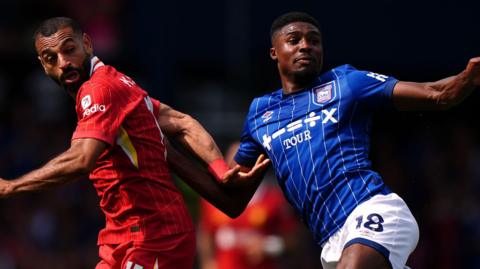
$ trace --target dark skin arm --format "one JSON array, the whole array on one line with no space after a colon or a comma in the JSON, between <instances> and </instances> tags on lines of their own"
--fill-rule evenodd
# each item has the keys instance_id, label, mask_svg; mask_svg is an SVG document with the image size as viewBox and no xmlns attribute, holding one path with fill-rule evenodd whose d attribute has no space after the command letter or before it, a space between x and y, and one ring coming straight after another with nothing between
<instances>
[{"instance_id":1,"label":"dark skin arm","mask_svg":"<svg viewBox=\"0 0 480 269\"><path fill-rule=\"evenodd\" d=\"M106 148L107 144L101 141L94 139L74 139L69 149L50 161L42 167L36 170L30 172L14 180L8 180L0 179L0 197L7 197L18 193L42 191L56 187L78 179L86 178L94 167L96 160Z\"/></svg>"},{"instance_id":2,"label":"dark skin arm","mask_svg":"<svg viewBox=\"0 0 480 269\"><path fill-rule=\"evenodd\" d=\"M425 83L405 82L400 81L396 85L393 92L393 99L395 107L400 110L443 110L448 109L462 102L474 89L480 85L480 57L470 59L465 70L455 76L449 77L438 81Z\"/></svg>"},{"instance_id":3,"label":"dark skin arm","mask_svg":"<svg viewBox=\"0 0 480 269\"><path fill-rule=\"evenodd\" d=\"M270 159L265 159L265 155L261 154L258 158L256 164L252 167L248 167L240 165L233 160L231 165L233 168L228 171L224 176L222 183L222 185L229 189L234 190L242 190L244 196L248 197L247 205L249 200L252 198L255 192L259 186L264 177L267 168L270 162ZM249 177L247 176L241 177L237 174L252 174L253 172L257 175ZM261 169L258 173L254 171Z\"/></svg>"},{"instance_id":4,"label":"dark skin arm","mask_svg":"<svg viewBox=\"0 0 480 269\"><path fill-rule=\"evenodd\" d=\"M162 130L172 141L176 141L178 142L206 164L218 159L223 159L223 156L215 142L211 136L203 127L199 122L189 115L179 112L165 104L161 104L157 120Z\"/></svg>"},{"instance_id":5,"label":"dark skin arm","mask_svg":"<svg viewBox=\"0 0 480 269\"><path fill-rule=\"evenodd\" d=\"M180 178L210 203L232 218L238 217L243 212L258 186L263 178L264 173L269 164L269 160L262 155L258 159L256 165L246 173L239 172L237 167L228 171L226 176L242 182L251 182L250 184L233 188L227 188L215 180L210 173L203 171L194 165L190 160L180 153L167 142L168 153L167 158L169 166Z\"/></svg>"},{"instance_id":6,"label":"dark skin arm","mask_svg":"<svg viewBox=\"0 0 480 269\"><path fill-rule=\"evenodd\" d=\"M239 167L229 170L223 177L240 181L253 181L252 185L238 188L234 190L226 188L208 173L198 168L186 157L167 142L167 160L171 169L176 174L192 188L196 191L209 202L229 216L234 218L241 214L250 200L263 177L264 172L268 166L269 162L264 156L260 156L255 166L247 172L242 172ZM157 120L162 130L167 136L170 139L180 143L186 149L207 164L219 159L224 159L222 154L212 137L197 120L190 116L174 109L165 104L161 104Z\"/></svg>"}]
</instances>

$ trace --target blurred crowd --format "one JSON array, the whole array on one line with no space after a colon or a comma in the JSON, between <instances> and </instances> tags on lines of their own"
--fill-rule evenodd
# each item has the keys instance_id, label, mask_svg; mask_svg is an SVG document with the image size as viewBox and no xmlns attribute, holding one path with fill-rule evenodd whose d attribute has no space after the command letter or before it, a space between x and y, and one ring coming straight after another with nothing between
<instances>
[{"instance_id":1,"label":"blurred crowd","mask_svg":"<svg viewBox=\"0 0 480 269\"><path fill-rule=\"evenodd\" d=\"M55 83L45 76L36 58L32 43L32 34L37 23L44 18L61 14L75 17L93 38L96 53L106 64L112 64L133 77L153 95L198 118L225 149L230 142L238 138L249 101L255 95L260 95L254 78L238 84L251 86L250 90L240 90L235 87L237 76L222 75L217 78L209 73L207 81L195 66L177 64L174 71L179 78L162 85L158 77L150 76L160 64L148 62L149 55L132 57L138 53L136 40L128 39L134 35L130 26L139 15L133 16L127 12L132 9L122 0L81 1L51 0L38 2L24 1L1 1L0 6L0 178L14 178L40 166L54 156L68 148L75 121L73 102ZM480 268L480 133L475 111L480 103L479 94L475 92L467 102L449 112L409 113L386 112L375 119L371 153L374 166L381 174L389 186L406 200L420 225L420 241L408 264L413 268ZM86 179L55 190L43 193L27 194L0 200L0 269L61 268L82 269L93 268L97 261L96 236L104 221L97 204L98 200L90 182ZM217 268L222 255L238 255L218 252L232 247L232 234L238 229L242 238L252 237L253 246L265 246L266 256L255 254L251 248L248 258L254 265L239 268L319 268L320 247L313 243L310 235L278 194L279 189L270 175L242 219L231 222L203 202L199 203L199 197L178 181L198 227L198 268L207 269ZM253 208L267 190L271 191L276 207ZM444 73L423 75L416 73L417 80L427 80L442 77ZM252 58L251 69L269 67L274 75L274 65L256 64ZM268 244L258 243L259 234L270 239ZM263 78L275 86L276 76ZM168 85L176 91L160 91L163 85ZM269 61L266 56L258 61ZM269 261L262 265L265 256ZM242 225L254 225L247 229Z\"/></svg>"}]
</instances>

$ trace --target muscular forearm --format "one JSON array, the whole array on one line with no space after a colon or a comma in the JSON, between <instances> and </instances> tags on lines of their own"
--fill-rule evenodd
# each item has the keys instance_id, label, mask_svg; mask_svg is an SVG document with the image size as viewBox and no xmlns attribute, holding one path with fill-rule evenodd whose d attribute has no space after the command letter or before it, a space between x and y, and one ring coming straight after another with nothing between
<instances>
[{"instance_id":1,"label":"muscular forearm","mask_svg":"<svg viewBox=\"0 0 480 269\"><path fill-rule=\"evenodd\" d=\"M189 116L185 116L185 123L183 127L183 131L176 136L177 140L186 148L196 156L208 164L218 159L224 158L222 154L211 135L207 132L199 122L193 118Z\"/></svg>"},{"instance_id":2,"label":"muscular forearm","mask_svg":"<svg viewBox=\"0 0 480 269\"><path fill-rule=\"evenodd\" d=\"M3 194L4 196L8 196L24 192L33 192L45 190L61 185L74 180L84 178L88 176L88 171L80 166L78 160L74 158L68 151L55 158L42 167L24 175L20 178L8 181L8 186Z\"/></svg>"},{"instance_id":3,"label":"muscular forearm","mask_svg":"<svg viewBox=\"0 0 480 269\"><path fill-rule=\"evenodd\" d=\"M105 143L98 140L86 138L73 140L70 148L65 152L53 159L42 167L14 180L0 180L0 197L7 196L23 192L29 192L45 190L78 179L85 178L93 168L99 155L104 151L107 145Z\"/></svg>"},{"instance_id":4,"label":"muscular forearm","mask_svg":"<svg viewBox=\"0 0 480 269\"><path fill-rule=\"evenodd\" d=\"M472 79L468 76L466 71L464 71L459 74L455 76L450 77L434 82L430 83L426 83L426 87L430 88L433 93L433 98L436 104L439 108L444 109L449 108L458 104L464 100L467 96L471 94L475 86Z\"/></svg>"},{"instance_id":5,"label":"muscular forearm","mask_svg":"<svg viewBox=\"0 0 480 269\"><path fill-rule=\"evenodd\" d=\"M169 166L173 171L177 175L193 189L199 193L204 198L213 205L229 216L233 218L237 217L245 208L252 196L257 186L251 186L246 188L228 189L220 185L208 172L202 170L191 164L193 163L168 144L168 151L167 158Z\"/></svg>"},{"instance_id":6,"label":"muscular forearm","mask_svg":"<svg viewBox=\"0 0 480 269\"><path fill-rule=\"evenodd\" d=\"M393 100L396 108L400 110L442 110L450 108L460 103L473 91L476 86L480 85L480 58L472 58L469 62L465 70L455 76L448 77L439 81L423 83L409 82L398 82L394 89L393 96Z\"/></svg>"},{"instance_id":7,"label":"muscular forearm","mask_svg":"<svg viewBox=\"0 0 480 269\"><path fill-rule=\"evenodd\" d=\"M221 152L210 135L199 122L189 115L175 110L168 106L169 105L162 104L159 108L157 119L161 129L171 139L179 142L192 153L198 157L206 163L209 163L217 159L222 158Z\"/></svg>"}]
</instances>

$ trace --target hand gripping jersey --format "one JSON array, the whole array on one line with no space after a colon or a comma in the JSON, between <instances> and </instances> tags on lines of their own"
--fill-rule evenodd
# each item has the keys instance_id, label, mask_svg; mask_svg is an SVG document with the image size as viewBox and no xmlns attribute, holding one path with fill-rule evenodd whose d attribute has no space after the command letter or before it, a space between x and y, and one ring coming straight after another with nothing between
<instances>
[{"instance_id":1,"label":"hand gripping jersey","mask_svg":"<svg viewBox=\"0 0 480 269\"><path fill-rule=\"evenodd\" d=\"M386 194L391 193L379 175L371 169L371 163L368 158L369 151L371 120L373 112L377 109L391 105L391 97L396 79L375 73L357 70L351 66L345 65L328 71L315 80L310 87L286 96L281 89L253 100L243 130L240 147L235 157L236 163L252 167L258 155L265 152L271 160L279 183L287 198L313 233L316 241L321 245L341 227L354 208L364 201L379 193Z\"/></svg>"},{"instance_id":2,"label":"hand gripping jersey","mask_svg":"<svg viewBox=\"0 0 480 269\"><path fill-rule=\"evenodd\" d=\"M173 184L166 162L166 152L162 133L156 120L160 103L152 99L131 79L110 66L106 66L95 57L92 60L91 78L80 87L76 99L76 107L78 123L72 139L91 138L101 140L109 145L98 159L90 177L100 198L100 206L106 217L106 227L99 233L98 244L118 244L126 241L155 239L164 235L182 233L193 230L193 225L181 195Z\"/></svg>"}]
</instances>

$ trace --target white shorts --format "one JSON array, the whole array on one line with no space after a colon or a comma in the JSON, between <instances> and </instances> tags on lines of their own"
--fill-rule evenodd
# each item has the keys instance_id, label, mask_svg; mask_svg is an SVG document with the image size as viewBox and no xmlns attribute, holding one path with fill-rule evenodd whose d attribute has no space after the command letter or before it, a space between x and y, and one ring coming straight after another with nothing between
<instances>
[{"instance_id":1,"label":"white shorts","mask_svg":"<svg viewBox=\"0 0 480 269\"><path fill-rule=\"evenodd\" d=\"M354 243L358 243L372 247L386 257L390 262L393 269L401 269L408 268L405 265L409 255L416 247L419 237L419 232L418 225L405 202L396 193L391 193L387 195L377 195L357 206L348 217L344 225L336 233L332 235L322 247L321 260L324 269L334 269L340 259L343 250Z\"/></svg>"}]
</instances>

